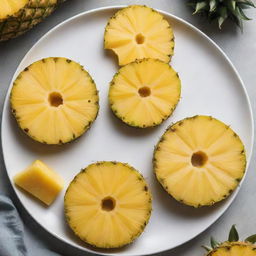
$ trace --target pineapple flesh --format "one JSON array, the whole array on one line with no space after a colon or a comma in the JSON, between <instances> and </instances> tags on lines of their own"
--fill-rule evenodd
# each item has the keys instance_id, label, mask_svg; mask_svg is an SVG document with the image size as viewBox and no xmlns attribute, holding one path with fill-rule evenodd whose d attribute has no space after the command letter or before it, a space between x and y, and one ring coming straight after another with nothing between
<instances>
[{"instance_id":1,"label":"pineapple flesh","mask_svg":"<svg viewBox=\"0 0 256 256\"><path fill-rule=\"evenodd\" d=\"M214 249L206 255L209 256L256 256L256 246L251 243L239 242L230 242L232 243L227 243L220 246Z\"/></svg>"},{"instance_id":2,"label":"pineapple flesh","mask_svg":"<svg viewBox=\"0 0 256 256\"><path fill-rule=\"evenodd\" d=\"M104 44L105 49L112 49L118 57L119 65L124 65L134 61L137 59L152 58L161 60L167 63L169 62L174 50L174 37L173 32L167 20L158 12L146 6L132 5L119 11L112 17L110 19L105 29Z\"/></svg>"},{"instance_id":3,"label":"pineapple flesh","mask_svg":"<svg viewBox=\"0 0 256 256\"><path fill-rule=\"evenodd\" d=\"M244 145L236 133L231 128L220 121L209 116L194 116L180 121L169 127L160 140L155 149L154 158L154 170L158 180L167 192L177 200L185 204L195 207L207 205L211 205L226 198L238 185L244 174L246 165L246 159Z\"/></svg>"},{"instance_id":4,"label":"pineapple flesh","mask_svg":"<svg viewBox=\"0 0 256 256\"><path fill-rule=\"evenodd\" d=\"M82 240L93 246L101 248L115 248L123 246L130 243L141 234L149 220L151 212L151 196L144 178L132 167L127 164L116 162L99 162L90 165L79 173L70 184L66 192L64 201L65 213L68 224L77 236Z\"/></svg>"},{"instance_id":5,"label":"pineapple flesh","mask_svg":"<svg viewBox=\"0 0 256 256\"><path fill-rule=\"evenodd\" d=\"M60 3L65 0L9 0L5 0L0 2L0 41L5 41L18 36L22 34L40 22L46 17L52 13Z\"/></svg>"},{"instance_id":6,"label":"pineapple flesh","mask_svg":"<svg viewBox=\"0 0 256 256\"><path fill-rule=\"evenodd\" d=\"M63 180L54 170L50 168L40 160L36 160L27 168L23 171L19 173L14 177L14 181L16 185L20 187L46 204L49 205L53 202L59 193L62 189L64 184Z\"/></svg>"},{"instance_id":7,"label":"pineapple flesh","mask_svg":"<svg viewBox=\"0 0 256 256\"><path fill-rule=\"evenodd\" d=\"M158 60L148 59L144 59L142 60L138 60L121 68L115 76L110 84L109 95L109 102L112 110L115 115L128 125L141 128L152 127L160 124L170 116L174 110L180 98L181 84L178 74L166 63Z\"/></svg>"},{"instance_id":8,"label":"pineapple flesh","mask_svg":"<svg viewBox=\"0 0 256 256\"><path fill-rule=\"evenodd\" d=\"M97 116L99 107L98 100L98 93L94 82L88 72L84 70L80 64L65 58L53 58L49 58L40 60L34 63L21 72L14 82L10 98L12 111L20 127L25 133L38 142L49 144L61 144L69 142L81 136L90 126Z\"/></svg>"}]
</instances>

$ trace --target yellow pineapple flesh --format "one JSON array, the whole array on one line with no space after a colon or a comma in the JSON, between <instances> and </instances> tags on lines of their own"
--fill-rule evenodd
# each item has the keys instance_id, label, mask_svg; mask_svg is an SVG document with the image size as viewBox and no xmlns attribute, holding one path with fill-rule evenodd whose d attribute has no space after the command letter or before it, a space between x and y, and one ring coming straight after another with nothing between
<instances>
[{"instance_id":1,"label":"yellow pineapple flesh","mask_svg":"<svg viewBox=\"0 0 256 256\"><path fill-rule=\"evenodd\" d=\"M251 243L239 242L232 242L230 243L228 242L223 245L221 245L208 253L207 256L256 256L256 246Z\"/></svg>"},{"instance_id":2,"label":"yellow pineapple flesh","mask_svg":"<svg viewBox=\"0 0 256 256\"><path fill-rule=\"evenodd\" d=\"M109 21L105 29L104 44L105 49L110 49L114 51L118 57L119 65L124 65L134 61L137 59L150 58L158 59L168 63L173 54L174 46L174 37L173 32L167 20L158 12L146 6L132 5L117 12Z\"/></svg>"},{"instance_id":3,"label":"yellow pineapple flesh","mask_svg":"<svg viewBox=\"0 0 256 256\"><path fill-rule=\"evenodd\" d=\"M11 105L12 111L20 127L25 133L38 142L49 144L60 144L72 141L82 135L90 126L95 119L97 115L99 107L98 100L98 93L94 82L88 72L84 70L80 64L65 58L47 58L34 63L21 72L14 82L11 94Z\"/></svg>"},{"instance_id":4,"label":"yellow pineapple flesh","mask_svg":"<svg viewBox=\"0 0 256 256\"><path fill-rule=\"evenodd\" d=\"M63 180L56 172L41 161L40 160L36 160L27 168L23 171L19 173L14 177L14 181L16 185L17 185L31 194L49 206L53 202L63 187Z\"/></svg>"},{"instance_id":5,"label":"yellow pineapple flesh","mask_svg":"<svg viewBox=\"0 0 256 256\"><path fill-rule=\"evenodd\" d=\"M3 19L14 14L24 7L29 1L30 0L3 0L5 1L1 1L0 6L0 19Z\"/></svg>"},{"instance_id":6,"label":"yellow pineapple flesh","mask_svg":"<svg viewBox=\"0 0 256 256\"><path fill-rule=\"evenodd\" d=\"M66 192L64 201L65 213L68 224L77 236L84 241L96 247L103 248L115 248L123 246L131 242L142 233L150 217L151 211L151 196L144 178L133 168L127 164L116 162L99 162L90 165L79 173L70 184Z\"/></svg>"},{"instance_id":7,"label":"yellow pineapple flesh","mask_svg":"<svg viewBox=\"0 0 256 256\"><path fill-rule=\"evenodd\" d=\"M180 121L169 127L160 140L155 149L154 158L154 168L157 178L167 192L177 200L185 204L196 207L207 205L211 205L226 198L238 185L244 174L246 165L246 159L244 145L236 133L231 128L220 121L209 116L195 116Z\"/></svg>"},{"instance_id":8,"label":"yellow pineapple flesh","mask_svg":"<svg viewBox=\"0 0 256 256\"><path fill-rule=\"evenodd\" d=\"M170 116L174 110L180 98L181 84L178 74L166 63L158 60L148 59L143 59L129 64L121 68L114 77L110 85L109 94L109 102L112 110L115 115L128 125L142 128L155 126L160 124Z\"/></svg>"}]
</instances>

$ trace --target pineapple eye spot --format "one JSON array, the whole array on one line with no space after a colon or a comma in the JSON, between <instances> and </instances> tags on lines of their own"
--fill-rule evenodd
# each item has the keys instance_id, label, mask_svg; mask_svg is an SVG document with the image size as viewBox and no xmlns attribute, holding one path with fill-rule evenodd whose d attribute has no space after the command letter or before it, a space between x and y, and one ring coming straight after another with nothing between
<instances>
[{"instance_id":1,"label":"pineapple eye spot","mask_svg":"<svg viewBox=\"0 0 256 256\"><path fill-rule=\"evenodd\" d=\"M53 92L49 94L48 100L50 105L54 107L58 107L58 106L63 104L63 99L61 94L57 92Z\"/></svg>"},{"instance_id":2,"label":"pineapple eye spot","mask_svg":"<svg viewBox=\"0 0 256 256\"><path fill-rule=\"evenodd\" d=\"M136 35L135 39L138 45L139 44L143 44L145 40L145 37L140 33Z\"/></svg>"},{"instance_id":3,"label":"pineapple eye spot","mask_svg":"<svg viewBox=\"0 0 256 256\"><path fill-rule=\"evenodd\" d=\"M191 158L191 162L193 166L198 167L203 167L206 163L208 159L207 155L203 152L201 151L200 151L193 153L193 154Z\"/></svg>"},{"instance_id":4,"label":"pineapple eye spot","mask_svg":"<svg viewBox=\"0 0 256 256\"><path fill-rule=\"evenodd\" d=\"M103 197L101 204L102 210L106 211L110 211L114 210L116 203L114 198L110 197L105 197L104 199Z\"/></svg>"},{"instance_id":5,"label":"pineapple eye spot","mask_svg":"<svg viewBox=\"0 0 256 256\"><path fill-rule=\"evenodd\" d=\"M151 93L151 91L149 87L145 86L143 87L141 87L138 91L139 95L142 97L148 97Z\"/></svg>"}]
</instances>

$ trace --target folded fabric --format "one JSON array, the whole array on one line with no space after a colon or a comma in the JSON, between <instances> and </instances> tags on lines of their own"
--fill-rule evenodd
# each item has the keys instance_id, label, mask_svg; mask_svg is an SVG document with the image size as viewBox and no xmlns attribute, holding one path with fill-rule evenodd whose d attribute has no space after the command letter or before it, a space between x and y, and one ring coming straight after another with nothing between
<instances>
[{"instance_id":1,"label":"folded fabric","mask_svg":"<svg viewBox=\"0 0 256 256\"><path fill-rule=\"evenodd\" d=\"M39 249L38 247L36 252L32 252L31 250L27 250L24 239L24 231L22 222L18 213L15 207L10 199L4 195L0 195L0 256L57 256L59 255L46 249Z\"/></svg>"}]
</instances>

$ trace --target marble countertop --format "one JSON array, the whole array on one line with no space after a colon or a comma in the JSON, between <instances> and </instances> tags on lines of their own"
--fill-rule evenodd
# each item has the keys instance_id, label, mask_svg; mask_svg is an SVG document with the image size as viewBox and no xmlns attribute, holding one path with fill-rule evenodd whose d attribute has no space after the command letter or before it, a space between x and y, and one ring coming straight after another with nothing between
<instances>
[{"instance_id":1,"label":"marble countertop","mask_svg":"<svg viewBox=\"0 0 256 256\"><path fill-rule=\"evenodd\" d=\"M252 105L253 113L255 113L256 103L254 99L256 93L256 10L248 10L248 14L253 20L245 23L243 33L230 23L225 24L221 32L214 25L210 25L205 21L196 16L191 16L191 10L186 6L185 1L177 0L97 0L70 0L65 3L50 17L34 29L22 36L9 42L0 43L0 112L2 115L3 102L11 79L19 63L27 52L40 37L53 27L68 18L81 12L95 8L105 6L125 4L145 4L171 13L193 24L205 33L217 43L224 51L233 63L243 80L247 89ZM256 233L256 165L255 158L252 157L247 176L238 195L233 203L223 216L211 227L196 238L189 242L173 250L159 254L165 256L190 256L203 255L204 251L200 246L203 244L207 244L211 235L215 236L219 240L226 240L228 232L232 224L236 224L242 238L252 234ZM20 213L24 222L25 230L25 237L28 248L46 247L61 255L70 255L81 256L87 254L71 247L60 241L49 234L36 223L28 214L19 202L10 185L7 177L1 153L0 158L0 193L5 194L11 197Z\"/></svg>"}]
</instances>

